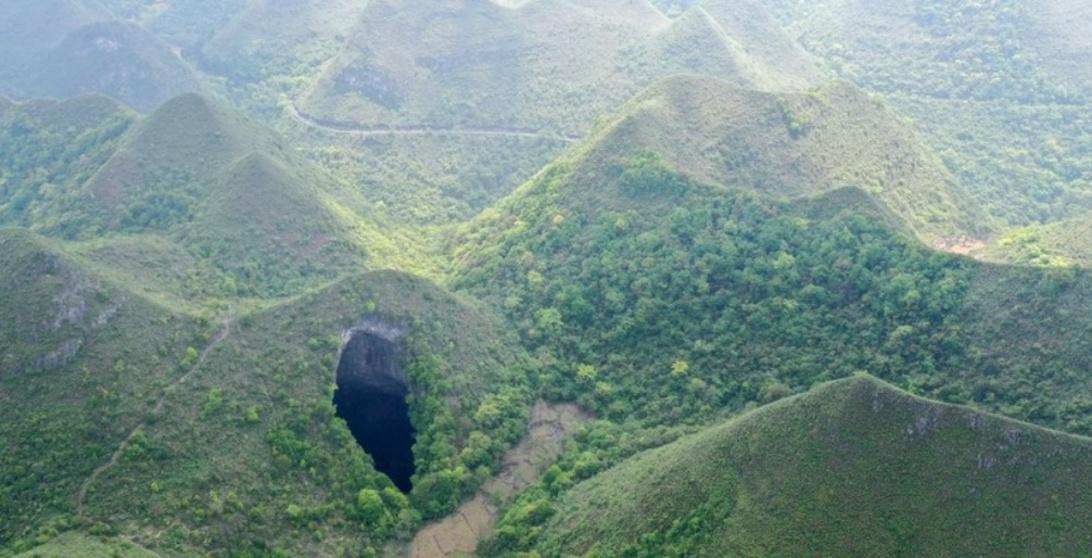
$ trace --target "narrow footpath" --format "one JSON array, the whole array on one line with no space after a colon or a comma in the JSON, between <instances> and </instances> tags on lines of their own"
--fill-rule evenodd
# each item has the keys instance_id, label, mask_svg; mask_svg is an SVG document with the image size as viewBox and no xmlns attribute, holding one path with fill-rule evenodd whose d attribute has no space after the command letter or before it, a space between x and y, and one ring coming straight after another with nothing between
<instances>
[{"instance_id":1,"label":"narrow footpath","mask_svg":"<svg viewBox=\"0 0 1092 558\"><path fill-rule=\"evenodd\" d=\"M110 460L96 468L92 473L82 484L74 499L77 516L82 517L84 513L84 505L88 491L101 475L115 466L134 439L146 426L148 420L144 420L122 441L112 455ZM194 365L184 374L163 391L152 412L152 417L159 417L164 407L168 394L184 383L201 369L211 351L229 337L233 320L230 316L224 321L223 328L209 343L200 354Z\"/></svg>"}]
</instances>

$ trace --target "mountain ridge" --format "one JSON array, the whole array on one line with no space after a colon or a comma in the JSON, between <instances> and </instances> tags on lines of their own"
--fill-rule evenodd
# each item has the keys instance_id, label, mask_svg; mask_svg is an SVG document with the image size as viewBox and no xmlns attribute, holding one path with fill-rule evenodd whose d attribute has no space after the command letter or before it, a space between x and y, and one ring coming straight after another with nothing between
<instances>
[{"instance_id":1,"label":"mountain ridge","mask_svg":"<svg viewBox=\"0 0 1092 558\"><path fill-rule=\"evenodd\" d=\"M488 556L675 558L709 556L1064 556L1092 554L1092 408L1092 273L1086 269L1092 136L1088 111L1092 11L1076 0L914 0L767 0L7 0L0 7L0 437L0 558L70 555L257 558L405 556L412 541L448 531L426 547L446 556L454 546ZM486 506L489 518L468 502L497 486L517 498ZM548 407L589 420L574 429L541 423Z\"/></svg>"},{"instance_id":2,"label":"mountain ridge","mask_svg":"<svg viewBox=\"0 0 1092 558\"><path fill-rule=\"evenodd\" d=\"M1092 468L1092 439L1062 433L960 407L917 398L873 378L855 377L820 385L805 393L773 403L659 449L641 454L571 490L558 505L555 517L544 525L538 548L546 556L594 551L605 556L662 552L666 555L717 556L728 550L743 555L835 554L849 549L870 555L888 555L905 543L931 555L954 556L987 548L999 556L1077 555L1092 548L1092 540L1075 529L1091 511L1079 470ZM999 497L1009 509L986 512L980 506ZM907 505L895 494L912 494L920 500ZM799 491L820 479L814 493Z\"/></svg>"}]
</instances>

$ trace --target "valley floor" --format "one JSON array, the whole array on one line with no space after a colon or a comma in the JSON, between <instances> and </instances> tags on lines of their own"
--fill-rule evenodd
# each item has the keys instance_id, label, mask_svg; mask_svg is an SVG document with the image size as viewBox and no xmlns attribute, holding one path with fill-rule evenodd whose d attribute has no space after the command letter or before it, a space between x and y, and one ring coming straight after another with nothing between
<instances>
[{"instance_id":1,"label":"valley floor","mask_svg":"<svg viewBox=\"0 0 1092 558\"><path fill-rule=\"evenodd\" d=\"M574 404L540 404L532 409L529 433L523 441L505 455L501 474L483 486L475 497L446 518L423 529L416 535L405 554L412 558L449 558L464 553L472 553L481 541L489 537L499 517L499 508L508 503L524 489L537 481L544 471L556 461L569 437L591 417ZM395 555L403 555L396 551Z\"/></svg>"}]
</instances>

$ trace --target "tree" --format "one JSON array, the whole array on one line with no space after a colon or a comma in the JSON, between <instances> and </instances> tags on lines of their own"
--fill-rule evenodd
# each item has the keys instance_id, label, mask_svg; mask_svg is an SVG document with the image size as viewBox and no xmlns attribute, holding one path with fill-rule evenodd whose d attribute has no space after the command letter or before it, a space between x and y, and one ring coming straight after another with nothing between
<instances>
[{"instance_id":1,"label":"tree","mask_svg":"<svg viewBox=\"0 0 1092 558\"><path fill-rule=\"evenodd\" d=\"M595 381L598 376L598 371L595 367L585 364L577 366L577 373L576 371L577 379L582 383L589 384Z\"/></svg>"},{"instance_id":2,"label":"tree","mask_svg":"<svg viewBox=\"0 0 1092 558\"><path fill-rule=\"evenodd\" d=\"M374 525L380 523L384 518L386 511L383 500L379 492L373 489L361 489L358 494L356 502L360 517L364 522Z\"/></svg>"},{"instance_id":3,"label":"tree","mask_svg":"<svg viewBox=\"0 0 1092 558\"><path fill-rule=\"evenodd\" d=\"M554 338L560 333L564 325L560 311L552 307L538 311L535 316L536 327L540 336L548 338Z\"/></svg>"},{"instance_id":4,"label":"tree","mask_svg":"<svg viewBox=\"0 0 1092 558\"><path fill-rule=\"evenodd\" d=\"M456 508L462 495L463 485L467 478L468 473L466 469L460 466L453 469L447 469L424 476L416 485L413 495L427 519L440 517L450 512Z\"/></svg>"},{"instance_id":5,"label":"tree","mask_svg":"<svg viewBox=\"0 0 1092 558\"><path fill-rule=\"evenodd\" d=\"M485 465L489 463L493 444L492 440L488 435L476 430L470 433L465 446L460 454L461 461L468 467L473 468L479 465Z\"/></svg>"},{"instance_id":6,"label":"tree","mask_svg":"<svg viewBox=\"0 0 1092 558\"><path fill-rule=\"evenodd\" d=\"M479 424L486 428L492 428L498 425L502 416L502 411L497 401L493 398L486 398L479 406L474 415L474 420Z\"/></svg>"},{"instance_id":7,"label":"tree","mask_svg":"<svg viewBox=\"0 0 1092 558\"><path fill-rule=\"evenodd\" d=\"M784 383L774 378L769 378L759 391L759 399L764 403L769 403L791 396L793 393L791 388Z\"/></svg>"},{"instance_id":8,"label":"tree","mask_svg":"<svg viewBox=\"0 0 1092 558\"><path fill-rule=\"evenodd\" d=\"M202 416L206 417L218 411L223 407L225 402L224 400L222 388L215 387L210 389L202 409Z\"/></svg>"},{"instance_id":9,"label":"tree","mask_svg":"<svg viewBox=\"0 0 1092 558\"><path fill-rule=\"evenodd\" d=\"M183 359L180 361L179 366L184 370L189 370L194 366L199 358L199 352L192 346L186 349Z\"/></svg>"},{"instance_id":10,"label":"tree","mask_svg":"<svg viewBox=\"0 0 1092 558\"><path fill-rule=\"evenodd\" d=\"M682 360L677 360L672 364L671 371L673 377L678 378L684 377L688 374L689 370L689 365L686 361Z\"/></svg>"}]
</instances>

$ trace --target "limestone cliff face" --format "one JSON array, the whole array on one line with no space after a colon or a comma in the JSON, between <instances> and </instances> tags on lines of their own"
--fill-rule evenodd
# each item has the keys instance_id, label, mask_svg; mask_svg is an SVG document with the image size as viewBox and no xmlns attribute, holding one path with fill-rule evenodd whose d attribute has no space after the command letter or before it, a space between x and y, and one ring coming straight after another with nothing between
<instances>
[{"instance_id":1,"label":"limestone cliff face","mask_svg":"<svg viewBox=\"0 0 1092 558\"><path fill-rule=\"evenodd\" d=\"M404 331L376 320L346 331L347 342L341 354L337 371L337 390L334 400L338 415L345 420L358 443L373 458L376 469L388 475L394 484L404 492L409 492L412 486L411 478L415 470L412 449L415 442L415 431L411 422L406 397L409 391L408 381L405 375L399 341Z\"/></svg>"},{"instance_id":2,"label":"limestone cliff face","mask_svg":"<svg viewBox=\"0 0 1092 558\"><path fill-rule=\"evenodd\" d=\"M368 392L404 396L408 391L408 381L404 373L398 342L402 332L396 328L377 323L370 323L351 330L347 333L348 341L342 352L337 371L337 382L339 386L350 387Z\"/></svg>"}]
</instances>

